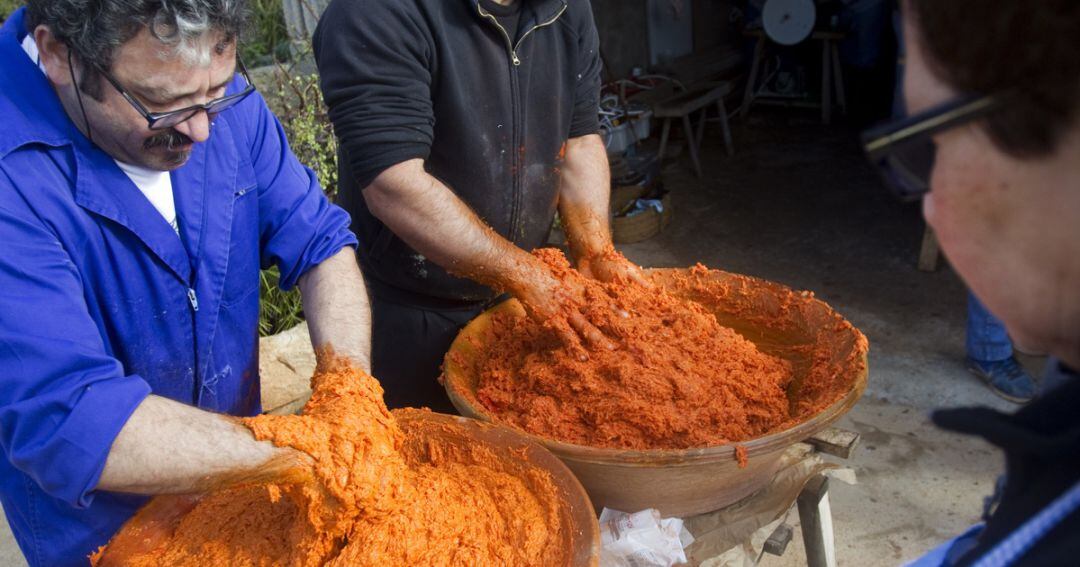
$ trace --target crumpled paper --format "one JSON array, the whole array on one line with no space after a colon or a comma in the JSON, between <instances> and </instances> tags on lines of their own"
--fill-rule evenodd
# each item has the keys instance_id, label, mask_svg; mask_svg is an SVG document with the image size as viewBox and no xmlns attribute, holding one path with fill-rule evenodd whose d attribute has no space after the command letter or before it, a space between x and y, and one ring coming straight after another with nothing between
<instances>
[{"instance_id":1,"label":"crumpled paper","mask_svg":"<svg viewBox=\"0 0 1080 567\"><path fill-rule=\"evenodd\" d=\"M600 567L669 567L673 565L686 563L687 559L684 549L694 542L694 538L686 529L682 520L675 518L662 518L657 509L647 509L633 514L604 508L599 518L601 531L601 547Z\"/></svg>"}]
</instances>

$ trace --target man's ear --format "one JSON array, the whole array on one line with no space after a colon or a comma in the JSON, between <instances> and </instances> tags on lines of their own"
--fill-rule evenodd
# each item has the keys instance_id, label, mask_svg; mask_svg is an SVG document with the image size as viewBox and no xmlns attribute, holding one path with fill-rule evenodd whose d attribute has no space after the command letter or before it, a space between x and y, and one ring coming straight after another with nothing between
<instances>
[{"instance_id":1,"label":"man's ear","mask_svg":"<svg viewBox=\"0 0 1080 567\"><path fill-rule=\"evenodd\" d=\"M70 85L72 81L72 75L69 69L68 46L54 35L49 27L44 25L38 25L33 32L34 40L38 48L40 60L50 81L57 87L65 87Z\"/></svg>"}]
</instances>

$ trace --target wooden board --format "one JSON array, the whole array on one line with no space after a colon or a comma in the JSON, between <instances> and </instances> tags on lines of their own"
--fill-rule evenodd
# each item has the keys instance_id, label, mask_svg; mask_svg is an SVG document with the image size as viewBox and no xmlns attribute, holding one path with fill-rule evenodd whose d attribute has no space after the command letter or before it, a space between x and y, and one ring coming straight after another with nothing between
<instances>
[{"instance_id":1,"label":"wooden board","mask_svg":"<svg viewBox=\"0 0 1080 567\"><path fill-rule=\"evenodd\" d=\"M813 446L817 451L844 459L848 459L853 452L859 441L859 434L854 432L837 428L826 428L805 441Z\"/></svg>"}]
</instances>

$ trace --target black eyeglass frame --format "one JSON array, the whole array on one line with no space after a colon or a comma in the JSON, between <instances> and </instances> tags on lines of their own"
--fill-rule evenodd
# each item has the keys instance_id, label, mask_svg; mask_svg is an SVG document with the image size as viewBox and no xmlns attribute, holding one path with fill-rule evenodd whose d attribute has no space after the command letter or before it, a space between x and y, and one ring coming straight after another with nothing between
<instances>
[{"instance_id":1,"label":"black eyeglass frame","mask_svg":"<svg viewBox=\"0 0 1080 567\"><path fill-rule=\"evenodd\" d=\"M998 95L974 95L947 102L914 115L886 123L864 131L861 136L864 150L869 160L881 171L889 186L900 199L907 201L917 200L929 191L928 178L902 187L894 179L893 163L888 160L900 148L929 138L936 134L984 117L1002 106L1004 96Z\"/></svg>"},{"instance_id":2,"label":"black eyeglass frame","mask_svg":"<svg viewBox=\"0 0 1080 567\"><path fill-rule=\"evenodd\" d=\"M150 130L159 130L173 127L190 119L201 111L205 111L209 116L213 116L233 106L256 90L246 68L241 59L237 57L237 68L248 85L240 92L215 99L203 104L197 104L175 110L159 113L150 111L132 95L109 73L97 66L97 70L147 121ZM177 116L183 116L183 118L163 124L162 122Z\"/></svg>"}]
</instances>

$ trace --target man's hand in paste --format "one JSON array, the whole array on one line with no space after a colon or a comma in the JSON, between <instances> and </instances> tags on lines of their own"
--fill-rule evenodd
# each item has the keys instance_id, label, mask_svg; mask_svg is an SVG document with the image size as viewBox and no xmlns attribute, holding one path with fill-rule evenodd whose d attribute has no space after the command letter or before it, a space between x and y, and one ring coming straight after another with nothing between
<instances>
[{"instance_id":1,"label":"man's hand in paste","mask_svg":"<svg viewBox=\"0 0 1080 567\"><path fill-rule=\"evenodd\" d=\"M627 283L632 282L648 287L653 286L641 268L627 259L613 248L609 248L603 252L599 254L582 258L577 261L577 269L585 276L606 283Z\"/></svg>"}]
</instances>

